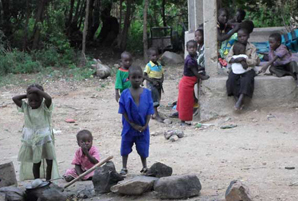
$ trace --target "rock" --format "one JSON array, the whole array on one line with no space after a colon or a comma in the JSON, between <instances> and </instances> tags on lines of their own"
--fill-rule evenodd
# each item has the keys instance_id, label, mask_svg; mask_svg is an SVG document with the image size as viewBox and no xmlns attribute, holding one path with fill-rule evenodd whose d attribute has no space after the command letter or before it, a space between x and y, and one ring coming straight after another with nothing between
<instances>
[{"instance_id":1,"label":"rock","mask_svg":"<svg viewBox=\"0 0 298 201\"><path fill-rule=\"evenodd\" d=\"M191 197L198 196L202 187L200 182L197 176L193 174L189 175L184 175L178 176L164 177L155 182L154 186L154 190L157 192L157 196L162 199L186 199Z\"/></svg>"},{"instance_id":2,"label":"rock","mask_svg":"<svg viewBox=\"0 0 298 201\"><path fill-rule=\"evenodd\" d=\"M252 195L251 197L250 192L248 188L248 187L241 182L237 180L233 180L235 181L232 181L226 191L225 196L226 201L252 201Z\"/></svg>"},{"instance_id":3,"label":"rock","mask_svg":"<svg viewBox=\"0 0 298 201\"><path fill-rule=\"evenodd\" d=\"M127 195L141 195L146 192L151 191L156 180L158 180L157 178L144 176L138 176L131 179L125 180L110 188L112 192Z\"/></svg>"},{"instance_id":4,"label":"rock","mask_svg":"<svg viewBox=\"0 0 298 201\"><path fill-rule=\"evenodd\" d=\"M65 122L68 123L75 123L75 120L73 119L66 119Z\"/></svg>"},{"instance_id":5,"label":"rock","mask_svg":"<svg viewBox=\"0 0 298 201\"><path fill-rule=\"evenodd\" d=\"M179 138L183 138L185 136L183 131L177 131L177 133L176 133Z\"/></svg>"},{"instance_id":6,"label":"rock","mask_svg":"<svg viewBox=\"0 0 298 201\"><path fill-rule=\"evenodd\" d=\"M25 196L25 201L66 201L67 199L67 194L61 191L64 189L62 188L57 185L53 183L52 183L48 186L40 187L35 189L27 190L26 189Z\"/></svg>"},{"instance_id":7,"label":"rock","mask_svg":"<svg viewBox=\"0 0 298 201\"><path fill-rule=\"evenodd\" d=\"M11 186L9 187L4 187L0 188L0 193L5 194L5 201L23 201L23 198L24 192L20 189L16 187Z\"/></svg>"},{"instance_id":8,"label":"rock","mask_svg":"<svg viewBox=\"0 0 298 201\"><path fill-rule=\"evenodd\" d=\"M163 122L168 125L171 124L172 124L172 120L168 119L165 119Z\"/></svg>"},{"instance_id":9,"label":"rock","mask_svg":"<svg viewBox=\"0 0 298 201\"><path fill-rule=\"evenodd\" d=\"M95 59L93 60L97 63L95 64L94 65L93 63L92 68L96 70L95 75L102 79L104 79L110 76L111 74L111 69L106 65L102 64L102 63L99 59Z\"/></svg>"},{"instance_id":10,"label":"rock","mask_svg":"<svg viewBox=\"0 0 298 201\"><path fill-rule=\"evenodd\" d=\"M63 193L62 192L55 189L46 189L48 190L44 190L38 198L38 200L36 201L65 201L67 200L67 196Z\"/></svg>"},{"instance_id":11,"label":"rock","mask_svg":"<svg viewBox=\"0 0 298 201\"><path fill-rule=\"evenodd\" d=\"M6 201L5 198L5 194L4 193L0 193L0 201Z\"/></svg>"},{"instance_id":12,"label":"rock","mask_svg":"<svg viewBox=\"0 0 298 201\"><path fill-rule=\"evenodd\" d=\"M184 132L180 130L169 130L165 132L164 135L165 139L167 139L167 140L171 138L171 137L176 135L177 136L180 138L184 137Z\"/></svg>"},{"instance_id":13,"label":"rock","mask_svg":"<svg viewBox=\"0 0 298 201\"><path fill-rule=\"evenodd\" d=\"M104 165L103 166L96 169L94 173L92 180L94 187L95 192L98 194L102 194L110 192L111 187L117 184L119 180L120 181L121 181L125 178L123 176L116 172L116 170L113 162L111 160Z\"/></svg>"},{"instance_id":14,"label":"rock","mask_svg":"<svg viewBox=\"0 0 298 201\"><path fill-rule=\"evenodd\" d=\"M165 140L166 138L167 140L171 138L170 137L174 134L173 133L168 131L164 133Z\"/></svg>"},{"instance_id":15,"label":"rock","mask_svg":"<svg viewBox=\"0 0 298 201\"><path fill-rule=\"evenodd\" d=\"M177 135L172 135L169 140L172 142L174 142L178 140L179 139Z\"/></svg>"},{"instance_id":16,"label":"rock","mask_svg":"<svg viewBox=\"0 0 298 201\"><path fill-rule=\"evenodd\" d=\"M160 59L160 60L164 65L173 64L180 64L184 62L184 60L182 56L178 54L171 52L168 51L164 52Z\"/></svg>"},{"instance_id":17,"label":"rock","mask_svg":"<svg viewBox=\"0 0 298 201\"><path fill-rule=\"evenodd\" d=\"M172 175L173 169L170 167L162 163L158 162L156 163L154 163L148 170L146 174L146 176L151 176L159 178L163 177L167 177Z\"/></svg>"},{"instance_id":18,"label":"rock","mask_svg":"<svg viewBox=\"0 0 298 201\"><path fill-rule=\"evenodd\" d=\"M0 177L0 188L2 187L14 185L17 186L17 181L16 177L15 170L14 166L12 162L8 163L2 164L0 166L1 179Z\"/></svg>"}]
</instances>

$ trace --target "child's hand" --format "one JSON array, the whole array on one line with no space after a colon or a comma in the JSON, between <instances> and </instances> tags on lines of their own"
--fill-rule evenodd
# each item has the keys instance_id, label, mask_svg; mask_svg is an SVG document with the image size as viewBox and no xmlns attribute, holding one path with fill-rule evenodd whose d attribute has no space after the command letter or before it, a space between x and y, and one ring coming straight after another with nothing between
<instances>
[{"instance_id":1,"label":"child's hand","mask_svg":"<svg viewBox=\"0 0 298 201\"><path fill-rule=\"evenodd\" d=\"M265 73L268 67L266 65L262 67L260 71L259 70L257 74Z\"/></svg>"},{"instance_id":2,"label":"child's hand","mask_svg":"<svg viewBox=\"0 0 298 201\"><path fill-rule=\"evenodd\" d=\"M135 124L130 125L136 130L140 132L142 132L142 128L144 128L142 126Z\"/></svg>"},{"instance_id":3,"label":"child's hand","mask_svg":"<svg viewBox=\"0 0 298 201\"><path fill-rule=\"evenodd\" d=\"M81 146L83 152L86 156L89 152L87 146L85 143L82 143Z\"/></svg>"},{"instance_id":4,"label":"child's hand","mask_svg":"<svg viewBox=\"0 0 298 201\"><path fill-rule=\"evenodd\" d=\"M159 85L158 81L153 80L152 83L154 86L158 86Z\"/></svg>"},{"instance_id":5,"label":"child's hand","mask_svg":"<svg viewBox=\"0 0 298 201\"><path fill-rule=\"evenodd\" d=\"M142 132L146 130L147 126L143 126L140 132Z\"/></svg>"},{"instance_id":6,"label":"child's hand","mask_svg":"<svg viewBox=\"0 0 298 201\"><path fill-rule=\"evenodd\" d=\"M244 70L245 68L245 71L248 67L247 62L243 61L242 60L241 64Z\"/></svg>"},{"instance_id":7,"label":"child's hand","mask_svg":"<svg viewBox=\"0 0 298 201\"><path fill-rule=\"evenodd\" d=\"M118 92L117 94L116 92L115 97L116 102L119 102L120 96Z\"/></svg>"}]
</instances>

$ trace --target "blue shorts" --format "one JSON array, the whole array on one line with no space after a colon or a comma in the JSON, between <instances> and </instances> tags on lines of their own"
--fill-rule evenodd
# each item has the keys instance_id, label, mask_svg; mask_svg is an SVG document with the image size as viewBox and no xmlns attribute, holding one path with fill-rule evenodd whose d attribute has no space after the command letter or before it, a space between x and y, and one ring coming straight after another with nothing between
<instances>
[{"instance_id":1,"label":"blue shorts","mask_svg":"<svg viewBox=\"0 0 298 201\"><path fill-rule=\"evenodd\" d=\"M145 133L144 135L140 136L131 136L128 134L127 134L124 136L122 136L121 145L121 156L125 156L129 155L132 151L132 147L135 142L137 153L143 158L147 158L149 155L150 133Z\"/></svg>"}]
</instances>

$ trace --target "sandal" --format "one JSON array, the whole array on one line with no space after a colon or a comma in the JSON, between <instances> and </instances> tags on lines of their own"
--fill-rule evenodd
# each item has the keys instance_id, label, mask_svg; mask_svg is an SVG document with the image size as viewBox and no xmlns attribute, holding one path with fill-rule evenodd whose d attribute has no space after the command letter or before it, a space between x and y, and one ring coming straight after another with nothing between
<instances>
[{"instance_id":1,"label":"sandal","mask_svg":"<svg viewBox=\"0 0 298 201\"><path fill-rule=\"evenodd\" d=\"M145 173L147 173L148 169L149 168L142 168L142 170L140 172L144 174Z\"/></svg>"},{"instance_id":2,"label":"sandal","mask_svg":"<svg viewBox=\"0 0 298 201\"><path fill-rule=\"evenodd\" d=\"M122 168L119 174L122 175L126 175L128 172L127 168Z\"/></svg>"}]
</instances>

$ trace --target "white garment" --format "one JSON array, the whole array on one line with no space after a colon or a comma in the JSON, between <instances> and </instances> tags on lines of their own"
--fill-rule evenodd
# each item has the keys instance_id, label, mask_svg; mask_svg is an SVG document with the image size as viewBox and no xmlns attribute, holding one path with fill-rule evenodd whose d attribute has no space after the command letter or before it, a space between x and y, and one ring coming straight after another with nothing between
<instances>
[{"instance_id":1,"label":"white garment","mask_svg":"<svg viewBox=\"0 0 298 201\"><path fill-rule=\"evenodd\" d=\"M252 69L251 67L250 67L246 69L244 69L241 63L232 63L231 66L232 70L234 74L242 74ZM244 54L239 54L241 55L236 55L232 56L233 59L242 58L240 57L247 59L248 57L248 56Z\"/></svg>"}]
</instances>

